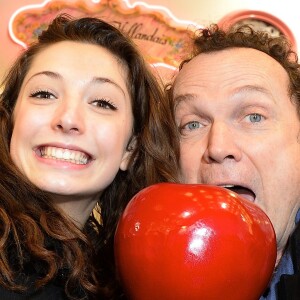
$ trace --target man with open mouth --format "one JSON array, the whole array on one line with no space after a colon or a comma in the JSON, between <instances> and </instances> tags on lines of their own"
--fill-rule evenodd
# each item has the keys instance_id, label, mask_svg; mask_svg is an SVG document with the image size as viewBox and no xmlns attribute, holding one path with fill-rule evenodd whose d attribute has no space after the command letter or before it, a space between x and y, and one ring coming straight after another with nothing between
<instances>
[{"instance_id":1,"label":"man with open mouth","mask_svg":"<svg viewBox=\"0 0 300 300\"><path fill-rule=\"evenodd\" d=\"M178 74L169 91L173 99L175 118L180 134L180 163L182 183L200 183L220 186L231 190L259 206L266 212L273 224L276 233L277 245L277 259L272 282L260 299L300 299L300 277L299 273L300 259L300 230L299 226L300 212L300 144L299 140L300 128L299 110L300 106L300 70L296 56L291 52L291 48L284 38L272 38L261 32L255 32L247 26L237 29L237 32L224 32L214 25L209 28L199 30L194 41L193 56L182 63Z\"/></svg>"}]
</instances>

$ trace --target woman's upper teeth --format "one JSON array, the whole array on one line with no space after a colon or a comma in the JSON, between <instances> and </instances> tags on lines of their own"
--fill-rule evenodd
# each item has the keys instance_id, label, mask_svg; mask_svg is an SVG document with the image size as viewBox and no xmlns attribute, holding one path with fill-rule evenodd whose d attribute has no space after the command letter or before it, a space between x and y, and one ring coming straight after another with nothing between
<instances>
[{"instance_id":1,"label":"woman's upper teeth","mask_svg":"<svg viewBox=\"0 0 300 300\"><path fill-rule=\"evenodd\" d=\"M55 147L51 146L44 146L40 148L40 152L42 157L47 158L66 161L76 164L87 164L89 159L89 157L84 153L79 151L62 148Z\"/></svg>"}]
</instances>

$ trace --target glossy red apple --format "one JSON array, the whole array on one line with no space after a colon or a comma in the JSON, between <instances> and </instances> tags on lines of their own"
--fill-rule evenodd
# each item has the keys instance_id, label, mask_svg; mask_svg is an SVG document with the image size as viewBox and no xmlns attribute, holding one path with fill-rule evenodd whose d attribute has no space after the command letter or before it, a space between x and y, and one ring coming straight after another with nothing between
<instances>
[{"instance_id":1,"label":"glossy red apple","mask_svg":"<svg viewBox=\"0 0 300 300\"><path fill-rule=\"evenodd\" d=\"M271 277L275 265L276 253L276 245L275 234L270 220L262 210L248 200L242 198L233 192L220 187L204 185L194 185L162 183L147 188L138 193L130 202L126 208L119 222L115 237L115 257L120 278L129 299L138 300L181 300L185 299L248 300L257 300L264 291Z\"/></svg>"}]
</instances>

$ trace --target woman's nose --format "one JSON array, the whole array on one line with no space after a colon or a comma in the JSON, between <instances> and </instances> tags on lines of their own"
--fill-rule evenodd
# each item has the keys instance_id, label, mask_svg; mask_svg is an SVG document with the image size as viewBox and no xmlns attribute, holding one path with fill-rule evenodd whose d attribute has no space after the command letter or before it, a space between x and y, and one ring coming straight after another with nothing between
<instances>
[{"instance_id":1,"label":"woman's nose","mask_svg":"<svg viewBox=\"0 0 300 300\"><path fill-rule=\"evenodd\" d=\"M84 121L83 112L81 108L78 104L70 102L71 101L67 102L62 101L62 102L57 108L54 114L52 122L52 127L54 130L58 130L64 133L74 133L79 134L83 132L84 130Z\"/></svg>"}]
</instances>

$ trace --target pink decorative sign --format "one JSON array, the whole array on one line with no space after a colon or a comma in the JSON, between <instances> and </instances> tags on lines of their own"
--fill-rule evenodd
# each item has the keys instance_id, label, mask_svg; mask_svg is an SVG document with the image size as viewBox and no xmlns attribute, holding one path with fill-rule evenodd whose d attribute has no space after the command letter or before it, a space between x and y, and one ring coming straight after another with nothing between
<instances>
[{"instance_id":1,"label":"pink decorative sign","mask_svg":"<svg viewBox=\"0 0 300 300\"><path fill-rule=\"evenodd\" d=\"M51 20L57 15L64 12L76 17L87 16L98 17L110 23L126 33L131 37L140 48L146 59L151 65L166 67L175 70L185 56L187 46L189 46L191 30L201 27L189 21L178 20L167 8L160 6L149 5L144 2L136 2L132 4L124 0L109 0L95 1L79 0L75 2L54 1L48 0L41 4L25 6L16 11L11 18L9 26L10 35L13 40L25 48L31 43L35 41L42 30L46 28Z\"/></svg>"}]
</instances>

